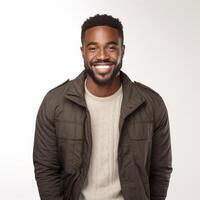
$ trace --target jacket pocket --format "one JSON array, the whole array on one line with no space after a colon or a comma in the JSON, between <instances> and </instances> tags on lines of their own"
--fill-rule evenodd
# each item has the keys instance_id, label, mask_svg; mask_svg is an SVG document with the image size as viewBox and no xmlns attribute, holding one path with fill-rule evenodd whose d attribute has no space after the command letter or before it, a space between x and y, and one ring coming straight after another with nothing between
<instances>
[{"instance_id":1,"label":"jacket pocket","mask_svg":"<svg viewBox=\"0 0 200 200\"><path fill-rule=\"evenodd\" d=\"M133 162L137 169L143 184L147 184L149 182L148 178L149 168L150 170L151 156L152 141L153 129L153 123L151 122L136 122L138 123L133 123L130 127L129 132L129 136L130 142L129 142L131 150L132 150L132 156Z\"/></svg>"},{"instance_id":2,"label":"jacket pocket","mask_svg":"<svg viewBox=\"0 0 200 200\"><path fill-rule=\"evenodd\" d=\"M66 173L71 173L77 170L81 167L82 160L83 138L83 129L81 124L79 123L68 121L58 121L57 124L56 130L58 145L58 152L62 167Z\"/></svg>"},{"instance_id":3,"label":"jacket pocket","mask_svg":"<svg viewBox=\"0 0 200 200\"><path fill-rule=\"evenodd\" d=\"M145 140L151 139L152 135L152 132L153 126L151 122L137 122L130 124L128 128L128 132L130 140L140 141Z\"/></svg>"},{"instance_id":4,"label":"jacket pocket","mask_svg":"<svg viewBox=\"0 0 200 200\"><path fill-rule=\"evenodd\" d=\"M82 140L83 138L83 123L78 122L74 121L64 120L57 120L56 123L56 133L58 138L60 139L77 140Z\"/></svg>"}]
</instances>

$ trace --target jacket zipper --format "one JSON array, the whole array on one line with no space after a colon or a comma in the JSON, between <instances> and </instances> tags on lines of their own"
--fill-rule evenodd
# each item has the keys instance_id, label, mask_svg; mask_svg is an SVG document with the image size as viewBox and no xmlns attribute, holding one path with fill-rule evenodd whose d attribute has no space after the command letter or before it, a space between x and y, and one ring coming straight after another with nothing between
<instances>
[{"instance_id":1,"label":"jacket zipper","mask_svg":"<svg viewBox=\"0 0 200 200\"><path fill-rule=\"evenodd\" d=\"M117 159L118 163L118 167L117 165L118 169L119 180L120 182L122 195L124 200L125 200L125 196L123 190L122 191L122 186L121 182L122 184L121 179L119 165L119 160L120 162L119 157L119 150L120 140L123 128L125 120L124 118L122 122L121 129L119 131L119 139L117 151L118 157Z\"/></svg>"},{"instance_id":2,"label":"jacket zipper","mask_svg":"<svg viewBox=\"0 0 200 200\"><path fill-rule=\"evenodd\" d=\"M86 106L86 114L87 118L86 119L88 122L88 133L90 133L85 135L89 137L87 138L86 136L86 140L88 140L88 150L89 154L88 152L89 156L88 161L86 167L86 172L84 173L83 180L80 187L78 198L80 198L81 191L85 182L86 178L88 174L90 162L91 157L92 145L92 141L91 126L91 119L89 111L87 108Z\"/></svg>"}]
</instances>

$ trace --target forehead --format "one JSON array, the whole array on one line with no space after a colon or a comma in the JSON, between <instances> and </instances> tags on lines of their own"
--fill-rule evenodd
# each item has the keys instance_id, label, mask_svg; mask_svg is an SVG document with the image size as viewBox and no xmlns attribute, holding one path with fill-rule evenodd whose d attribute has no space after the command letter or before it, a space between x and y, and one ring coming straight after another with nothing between
<instances>
[{"instance_id":1,"label":"forehead","mask_svg":"<svg viewBox=\"0 0 200 200\"><path fill-rule=\"evenodd\" d=\"M84 43L94 42L99 43L107 43L113 41L117 42L122 39L120 37L117 29L107 26L97 26L90 28L85 31L84 38Z\"/></svg>"}]
</instances>

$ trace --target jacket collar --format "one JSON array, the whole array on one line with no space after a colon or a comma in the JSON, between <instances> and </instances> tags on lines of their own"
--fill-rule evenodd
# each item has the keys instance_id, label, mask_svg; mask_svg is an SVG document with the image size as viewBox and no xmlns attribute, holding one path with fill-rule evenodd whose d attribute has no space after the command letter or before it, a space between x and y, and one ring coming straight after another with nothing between
<instances>
[{"instance_id":1,"label":"jacket collar","mask_svg":"<svg viewBox=\"0 0 200 200\"><path fill-rule=\"evenodd\" d=\"M123 98L121 108L121 118L124 119L131 113L133 112L142 105L144 104L145 100L145 98L139 93L137 88L134 81L133 83L125 73L121 71L120 73L122 84L123 94ZM84 69L77 77L69 82L68 83L65 88L64 93L65 98L66 98L75 103L86 108L87 107L84 95L85 94L84 83L86 77L86 73Z\"/></svg>"},{"instance_id":2,"label":"jacket collar","mask_svg":"<svg viewBox=\"0 0 200 200\"><path fill-rule=\"evenodd\" d=\"M86 73L84 69L76 78L68 82L64 91L64 97L77 104L81 106L86 107L86 103L84 95L85 91L84 86L84 82L86 77Z\"/></svg>"}]
</instances>

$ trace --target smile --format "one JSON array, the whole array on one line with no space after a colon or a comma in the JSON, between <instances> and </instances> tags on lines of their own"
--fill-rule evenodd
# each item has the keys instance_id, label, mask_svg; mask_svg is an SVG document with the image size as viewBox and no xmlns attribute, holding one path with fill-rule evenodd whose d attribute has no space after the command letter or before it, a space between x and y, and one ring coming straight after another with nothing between
<instances>
[{"instance_id":1,"label":"smile","mask_svg":"<svg viewBox=\"0 0 200 200\"><path fill-rule=\"evenodd\" d=\"M113 67L112 65L108 64L102 64L104 63L100 64L94 65L91 67L99 74L106 74L111 72Z\"/></svg>"},{"instance_id":2,"label":"smile","mask_svg":"<svg viewBox=\"0 0 200 200\"><path fill-rule=\"evenodd\" d=\"M94 68L101 69L107 69L111 67L110 65L98 65L93 67L96 67Z\"/></svg>"}]
</instances>

